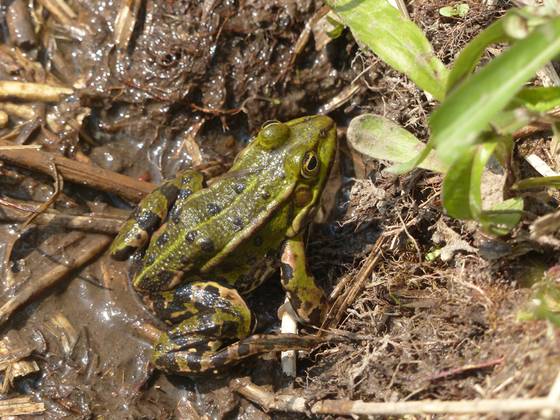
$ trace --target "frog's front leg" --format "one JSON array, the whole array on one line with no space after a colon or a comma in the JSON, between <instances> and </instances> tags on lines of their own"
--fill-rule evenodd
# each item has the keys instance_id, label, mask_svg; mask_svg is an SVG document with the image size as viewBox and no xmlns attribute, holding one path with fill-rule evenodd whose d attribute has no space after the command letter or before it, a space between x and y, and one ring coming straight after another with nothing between
<instances>
[{"instance_id":1,"label":"frog's front leg","mask_svg":"<svg viewBox=\"0 0 560 420\"><path fill-rule=\"evenodd\" d=\"M288 296L290 304L298 316L304 323L316 325L320 325L321 321L325 318L328 307L327 297L322 289L316 283L315 279L308 271L305 253L305 246L302 236L302 232L293 238L287 239L283 245L281 259L281 283Z\"/></svg>"},{"instance_id":2,"label":"frog's front leg","mask_svg":"<svg viewBox=\"0 0 560 420\"><path fill-rule=\"evenodd\" d=\"M190 375L219 370L224 367L235 363L247 357L272 351L307 349L316 345L323 340L313 336L304 337L290 334L274 335L257 335L249 336L255 323L254 318L246 303L236 290L216 282L191 282L172 291L160 292L152 295L151 309L169 324L174 326L162 334L154 347L152 362L158 369L171 373Z\"/></svg>"},{"instance_id":3,"label":"frog's front leg","mask_svg":"<svg viewBox=\"0 0 560 420\"><path fill-rule=\"evenodd\" d=\"M122 227L110 247L110 254L114 259L123 260L127 258L134 252L144 247L153 233L166 218L170 208L175 204L179 205L181 200L188 198L192 193L202 189L203 175L193 170L185 170L178 173L174 179L166 181L144 198Z\"/></svg>"}]
</instances>

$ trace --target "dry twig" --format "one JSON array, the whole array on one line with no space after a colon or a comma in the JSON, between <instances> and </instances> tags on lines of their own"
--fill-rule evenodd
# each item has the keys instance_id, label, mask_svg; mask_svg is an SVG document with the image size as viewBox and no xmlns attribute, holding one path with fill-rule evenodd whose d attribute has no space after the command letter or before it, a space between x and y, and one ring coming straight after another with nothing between
<instances>
[{"instance_id":1,"label":"dry twig","mask_svg":"<svg viewBox=\"0 0 560 420\"><path fill-rule=\"evenodd\" d=\"M76 13L62 0L39 0L40 3L54 16L56 20L65 25L70 25L77 17Z\"/></svg>"},{"instance_id":2,"label":"dry twig","mask_svg":"<svg viewBox=\"0 0 560 420\"><path fill-rule=\"evenodd\" d=\"M0 401L0 417L8 416L29 415L40 414L46 411L44 403L38 403L32 402L31 397L27 396L22 397L17 397L4 400Z\"/></svg>"},{"instance_id":3,"label":"dry twig","mask_svg":"<svg viewBox=\"0 0 560 420\"><path fill-rule=\"evenodd\" d=\"M552 401L547 398L521 399L498 399L450 401L432 400L389 402L370 402L347 400L323 400L316 402L304 398L286 394L273 394L247 380L236 379L230 382L230 387L251 401L260 405L264 410L352 416L370 416L377 415L396 416L434 414L454 414L515 413L537 411L545 409L560 411L560 402Z\"/></svg>"},{"instance_id":4,"label":"dry twig","mask_svg":"<svg viewBox=\"0 0 560 420\"><path fill-rule=\"evenodd\" d=\"M0 102L0 109L6 112L6 113L14 115L25 120L31 120L35 118L35 112L31 105L17 104L12 103L14 102Z\"/></svg>"},{"instance_id":5,"label":"dry twig","mask_svg":"<svg viewBox=\"0 0 560 420\"><path fill-rule=\"evenodd\" d=\"M73 230L78 230L97 233L114 234L118 233L122 224L129 215L129 211L113 209L114 214L95 213L80 215L70 215L62 213L54 209L48 209L40 214L35 207L30 208L28 202L17 202L12 200L0 199L0 223L22 223L26 221L30 214L39 213L33 221L34 225L54 225Z\"/></svg>"},{"instance_id":6,"label":"dry twig","mask_svg":"<svg viewBox=\"0 0 560 420\"><path fill-rule=\"evenodd\" d=\"M138 16L142 1L138 0L121 0L121 3L119 11L115 20L115 29L113 35L115 43L118 48L123 49L127 47L133 32Z\"/></svg>"},{"instance_id":7,"label":"dry twig","mask_svg":"<svg viewBox=\"0 0 560 420\"><path fill-rule=\"evenodd\" d=\"M156 185L146 182L142 182L126 176L94 166L78 162L61 156L40 151L24 150L26 151L14 150L0 150L0 159L15 165L38 171L47 175L52 175L52 164L54 163L59 173L65 180L96 189L116 194L125 199L137 202L144 196L154 189ZM0 140L0 146L9 146L13 144Z\"/></svg>"},{"instance_id":8,"label":"dry twig","mask_svg":"<svg viewBox=\"0 0 560 420\"><path fill-rule=\"evenodd\" d=\"M74 92L73 89L41 83L22 82L12 81L0 81L0 98L5 98L10 97L25 100L47 102L56 102L60 100L63 95L70 95Z\"/></svg>"},{"instance_id":9,"label":"dry twig","mask_svg":"<svg viewBox=\"0 0 560 420\"><path fill-rule=\"evenodd\" d=\"M350 304L355 301L360 292L362 291L381 255L381 250L386 240L387 236L381 235L375 244L372 250L364 262L360 270L354 279L352 279L353 283L351 287L337 298L331 306L327 315L322 325L322 330L327 330L338 325ZM342 288L337 288L337 290L342 290ZM348 277L348 282L350 281L350 277Z\"/></svg>"}]
</instances>

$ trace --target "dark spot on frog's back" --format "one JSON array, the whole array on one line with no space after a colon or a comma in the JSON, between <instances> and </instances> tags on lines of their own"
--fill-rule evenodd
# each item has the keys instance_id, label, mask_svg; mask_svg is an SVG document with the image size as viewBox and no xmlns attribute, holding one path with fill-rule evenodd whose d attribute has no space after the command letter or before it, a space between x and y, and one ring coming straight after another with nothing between
<instances>
[{"instance_id":1,"label":"dark spot on frog's back","mask_svg":"<svg viewBox=\"0 0 560 420\"><path fill-rule=\"evenodd\" d=\"M239 231L240 230L244 227L244 223L242 219L239 217L235 217L231 220L233 227L233 228L235 231Z\"/></svg>"},{"instance_id":2,"label":"dark spot on frog's back","mask_svg":"<svg viewBox=\"0 0 560 420\"><path fill-rule=\"evenodd\" d=\"M208 215L213 216L217 214L221 211L221 207L218 204L214 203L208 203L207 206Z\"/></svg>"},{"instance_id":3,"label":"dark spot on frog's back","mask_svg":"<svg viewBox=\"0 0 560 420\"><path fill-rule=\"evenodd\" d=\"M233 190L238 194L240 194L244 191L245 187L245 184L243 183L237 182L239 183L234 183L232 186Z\"/></svg>"},{"instance_id":4,"label":"dark spot on frog's back","mask_svg":"<svg viewBox=\"0 0 560 420\"><path fill-rule=\"evenodd\" d=\"M258 247L259 247L263 244L263 240L261 236L260 235L256 235L253 240L254 245Z\"/></svg>"},{"instance_id":5,"label":"dark spot on frog's back","mask_svg":"<svg viewBox=\"0 0 560 420\"><path fill-rule=\"evenodd\" d=\"M178 200L188 198L191 194L192 196L192 190L188 188L184 188L180 190L177 197Z\"/></svg>"},{"instance_id":6,"label":"dark spot on frog's back","mask_svg":"<svg viewBox=\"0 0 560 420\"><path fill-rule=\"evenodd\" d=\"M165 184L160 187L160 191L163 196L170 202L172 202L176 199L179 192L179 190L175 185L171 184Z\"/></svg>"},{"instance_id":7,"label":"dark spot on frog's back","mask_svg":"<svg viewBox=\"0 0 560 420\"><path fill-rule=\"evenodd\" d=\"M144 264L145 266L149 266L153 264L154 263L156 259L156 255L155 254L151 254L147 256L146 257L144 260Z\"/></svg>"},{"instance_id":8,"label":"dark spot on frog's back","mask_svg":"<svg viewBox=\"0 0 560 420\"><path fill-rule=\"evenodd\" d=\"M162 247L166 245L169 240L169 235L167 232L163 232L157 239L156 242L156 246L161 248Z\"/></svg>"},{"instance_id":9,"label":"dark spot on frog's back","mask_svg":"<svg viewBox=\"0 0 560 420\"><path fill-rule=\"evenodd\" d=\"M215 249L215 246L213 241L209 238L201 238L198 242L198 244L203 251L208 253L212 253Z\"/></svg>"},{"instance_id":10,"label":"dark spot on frog's back","mask_svg":"<svg viewBox=\"0 0 560 420\"><path fill-rule=\"evenodd\" d=\"M162 272L158 274L159 279L163 284L170 282L175 275L175 273L170 271L162 271Z\"/></svg>"},{"instance_id":11,"label":"dark spot on frog's back","mask_svg":"<svg viewBox=\"0 0 560 420\"><path fill-rule=\"evenodd\" d=\"M185 236L185 239L189 242L193 242L198 235L198 231L194 230L193 231L189 231Z\"/></svg>"},{"instance_id":12,"label":"dark spot on frog's back","mask_svg":"<svg viewBox=\"0 0 560 420\"><path fill-rule=\"evenodd\" d=\"M170 212L169 213L169 218L173 223L178 224L181 222L181 217L182 209L178 206L173 206Z\"/></svg>"},{"instance_id":13,"label":"dark spot on frog's back","mask_svg":"<svg viewBox=\"0 0 560 420\"><path fill-rule=\"evenodd\" d=\"M271 194L267 191L266 190L262 190L261 193L261 197L266 200L268 200L271 196Z\"/></svg>"},{"instance_id":14,"label":"dark spot on frog's back","mask_svg":"<svg viewBox=\"0 0 560 420\"><path fill-rule=\"evenodd\" d=\"M153 212L148 210L138 212L135 218L137 223L140 228L149 232L150 234L155 228L155 227L159 226L161 222L161 218Z\"/></svg>"}]
</instances>

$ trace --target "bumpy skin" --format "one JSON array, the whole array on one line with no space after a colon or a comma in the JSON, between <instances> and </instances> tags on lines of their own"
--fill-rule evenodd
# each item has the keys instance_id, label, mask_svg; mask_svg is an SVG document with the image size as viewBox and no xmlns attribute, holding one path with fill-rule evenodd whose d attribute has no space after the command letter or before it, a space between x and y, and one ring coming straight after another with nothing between
<instances>
[{"instance_id":1,"label":"bumpy skin","mask_svg":"<svg viewBox=\"0 0 560 420\"><path fill-rule=\"evenodd\" d=\"M187 375L216 370L248 356L270 351L305 348L315 343L315 339L286 335L249 337L255 319L242 297L260 285L278 266L280 252L282 281L294 310L304 322L318 324L324 313L326 297L307 270L302 235L314 213L334 159L336 147L336 130L333 120L324 116L309 116L283 123L272 123L264 127L254 140L238 155L230 171L203 189L201 175L191 171L181 172L176 179L165 183L142 201L130 220L126 222L111 248L113 257L122 259L132 252L143 247L156 226L164 222L153 234L142 260L142 266L132 280L133 285L156 315L171 327L156 343L152 360L157 367L165 371Z\"/></svg>"}]
</instances>

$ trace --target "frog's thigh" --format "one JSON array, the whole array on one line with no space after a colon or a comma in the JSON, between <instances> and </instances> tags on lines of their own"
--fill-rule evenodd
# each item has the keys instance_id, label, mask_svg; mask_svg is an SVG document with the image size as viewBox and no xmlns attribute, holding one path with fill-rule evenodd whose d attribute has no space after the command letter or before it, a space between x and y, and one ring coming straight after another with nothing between
<instances>
[{"instance_id":1,"label":"frog's thigh","mask_svg":"<svg viewBox=\"0 0 560 420\"><path fill-rule=\"evenodd\" d=\"M134 252L144 247L152 234L167 216L169 210L173 204L185 199L194 192L202 188L203 175L191 170L185 170L177 174L176 178L166 181L143 199L127 221L123 225L119 233L111 245L110 252L113 258L120 260L124 260Z\"/></svg>"},{"instance_id":2,"label":"frog's thigh","mask_svg":"<svg viewBox=\"0 0 560 420\"><path fill-rule=\"evenodd\" d=\"M236 290L214 282L196 282L187 284L171 292L163 292L157 295L153 305L156 314L176 326L161 335L155 346L152 361L157 368L172 373L188 375L218 370L248 357L273 351L309 349L323 340L314 336L300 336L291 334L271 335L254 335L247 337L252 330L253 318L248 307Z\"/></svg>"},{"instance_id":3,"label":"frog's thigh","mask_svg":"<svg viewBox=\"0 0 560 420\"><path fill-rule=\"evenodd\" d=\"M157 294L153 302L153 311L162 319L175 326L161 335L154 348L152 360L156 367L169 372L182 373L196 373L219 367L210 361L212 355L225 345L246 337L251 333L254 319L246 303L236 290L215 282L193 282L184 285L174 290Z\"/></svg>"},{"instance_id":4,"label":"frog's thigh","mask_svg":"<svg viewBox=\"0 0 560 420\"><path fill-rule=\"evenodd\" d=\"M307 323L318 325L324 318L327 308L327 298L323 291L316 283L314 278L308 271L305 254L305 247L301 233L295 237L286 240L282 248L281 263L281 280L283 288L287 292L288 298L292 307L301 320Z\"/></svg>"}]
</instances>

